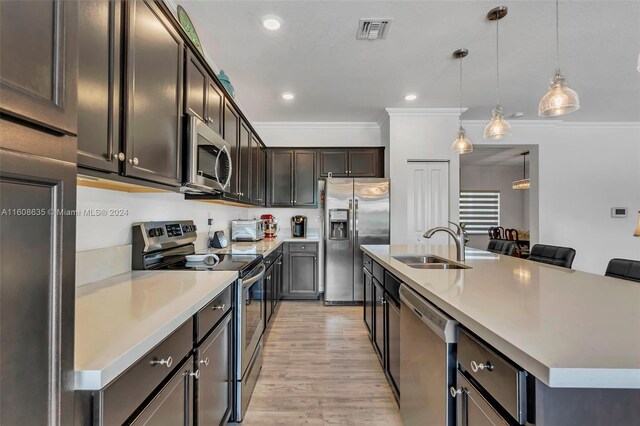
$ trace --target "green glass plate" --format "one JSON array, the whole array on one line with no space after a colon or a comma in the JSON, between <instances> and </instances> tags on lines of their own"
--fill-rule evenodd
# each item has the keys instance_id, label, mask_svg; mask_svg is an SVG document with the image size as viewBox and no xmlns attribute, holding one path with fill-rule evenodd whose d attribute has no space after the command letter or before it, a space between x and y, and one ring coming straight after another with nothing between
<instances>
[{"instance_id":1,"label":"green glass plate","mask_svg":"<svg viewBox=\"0 0 640 426\"><path fill-rule=\"evenodd\" d=\"M203 49L196 31L194 26L185 10L178 4L177 9L178 19L181 25L189 37L196 47L199 52L204 56Z\"/></svg>"}]
</instances>

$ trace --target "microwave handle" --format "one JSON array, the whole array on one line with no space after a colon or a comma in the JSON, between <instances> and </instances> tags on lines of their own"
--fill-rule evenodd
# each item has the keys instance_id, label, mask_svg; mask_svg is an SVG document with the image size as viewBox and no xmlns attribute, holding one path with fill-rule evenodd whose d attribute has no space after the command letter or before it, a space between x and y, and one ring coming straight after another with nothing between
<instances>
[{"instance_id":1,"label":"microwave handle","mask_svg":"<svg viewBox=\"0 0 640 426\"><path fill-rule=\"evenodd\" d=\"M223 189L227 190L229 184L232 176L233 166L231 159L231 157L226 147L227 146L222 146L222 148L220 149L216 158L216 176L219 183L220 181L220 176L218 176L218 173L220 169L219 166L220 156L224 151L226 154L229 158L229 174L226 181L223 186Z\"/></svg>"}]
</instances>

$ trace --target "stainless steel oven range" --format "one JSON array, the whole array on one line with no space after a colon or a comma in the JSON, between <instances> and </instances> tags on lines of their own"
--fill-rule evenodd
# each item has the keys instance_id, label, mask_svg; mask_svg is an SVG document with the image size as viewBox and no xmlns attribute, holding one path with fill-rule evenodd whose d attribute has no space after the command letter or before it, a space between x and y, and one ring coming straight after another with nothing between
<instances>
[{"instance_id":1,"label":"stainless steel oven range","mask_svg":"<svg viewBox=\"0 0 640 426\"><path fill-rule=\"evenodd\" d=\"M133 227L132 267L137 270L194 270L198 271L227 270L238 271L239 277L235 285L234 310L234 366L232 379L234 383L234 410L233 421L240 422L243 418L262 366L262 353L264 325L264 299L265 295L264 274L266 270L262 255L247 255L219 254L204 261L190 262L188 256L195 254L196 227L192 221L137 222Z\"/></svg>"}]
</instances>

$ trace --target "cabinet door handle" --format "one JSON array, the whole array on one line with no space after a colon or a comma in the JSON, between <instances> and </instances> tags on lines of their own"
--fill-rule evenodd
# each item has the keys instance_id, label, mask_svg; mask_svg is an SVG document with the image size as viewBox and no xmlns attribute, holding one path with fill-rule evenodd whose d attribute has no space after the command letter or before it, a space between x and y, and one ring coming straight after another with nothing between
<instances>
[{"instance_id":1,"label":"cabinet door handle","mask_svg":"<svg viewBox=\"0 0 640 426\"><path fill-rule=\"evenodd\" d=\"M491 363L492 362L487 362L486 364L482 363L476 363L476 361L472 360L470 364L473 372L478 372L478 371L486 369L486 370L491 371L495 368L494 367Z\"/></svg>"},{"instance_id":2,"label":"cabinet door handle","mask_svg":"<svg viewBox=\"0 0 640 426\"><path fill-rule=\"evenodd\" d=\"M203 359L205 360L201 360L200 359L199 364L203 365L208 366L210 361L209 360L208 356L207 358Z\"/></svg>"},{"instance_id":3,"label":"cabinet door handle","mask_svg":"<svg viewBox=\"0 0 640 426\"><path fill-rule=\"evenodd\" d=\"M129 163L133 164L134 165L138 165L139 163L139 161L137 157L132 158L134 159L129 159Z\"/></svg>"},{"instance_id":4,"label":"cabinet door handle","mask_svg":"<svg viewBox=\"0 0 640 426\"><path fill-rule=\"evenodd\" d=\"M163 359L159 359L161 360L155 359L151 361L151 365L164 365L168 368L170 368L172 365L173 361L171 356L167 357L169 358Z\"/></svg>"},{"instance_id":5,"label":"cabinet door handle","mask_svg":"<svg viewBox=\"0 0 640 426\"><path fill-rule=\"evenodd\" d=\"M199 379L200 377L200 370L196 370L195 372L191 372L188 374L196 379Z\"/></svg>"},{"instance_id":6,"label":"cabinet door handle","mask_svg":"<svg viewBox=\"0 0 640 426\"><path fill-rule=\"evenodd\" d=\"M223 305L214 306L213 305L212 310L224 310L226 306L226 304L221 304Z\"/></svg>"},{"instance_id":7,"label":"cabinet door handle","mask_svg":"<svg viewBox=\"0 0 640 426\"><path fill-rule=\"evenodd\" d=\"M459 395L461 395L464 393L466 393L466 391L464 388L456 389L454 386L450 387L450 393L453 398L454 398Z\"/></svg>"},{"instance_id":8,"label":"cabinet door handle","mask_svg":"<svg viewBox=\"0 0 640 426\"><path fill-rule=\"evenodd\" d=\"M120 152L117 154L113 154L113 159L115 160L124 161L125 159L126 158L124 153Z\"/></svg>"}]
</instances>

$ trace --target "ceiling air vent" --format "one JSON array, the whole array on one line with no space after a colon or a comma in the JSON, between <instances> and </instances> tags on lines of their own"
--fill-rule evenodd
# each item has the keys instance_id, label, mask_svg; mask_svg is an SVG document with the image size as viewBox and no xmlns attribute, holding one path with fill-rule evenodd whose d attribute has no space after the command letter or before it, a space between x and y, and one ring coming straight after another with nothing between
<instances>
[{"instance_id":1,"label":"ceiling air vent","mask_svg":"<svg viewBox=\"0 0 640 426\"><path fill-rule=\"evenodd\" d=\"M370 40L383 39L387 36L391 23L391 19L360 19L356 38L360 40Z\"/></svg>"}]
</instances>

